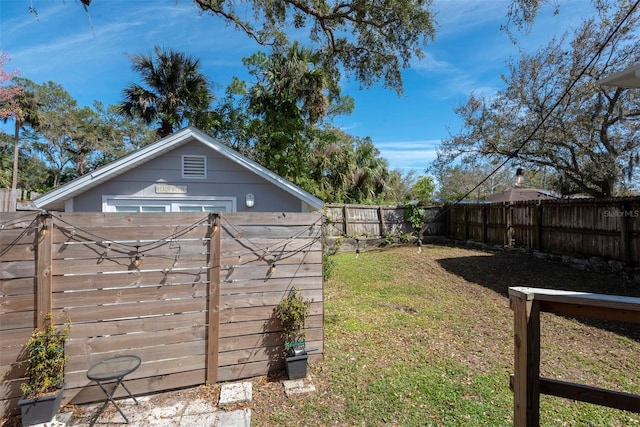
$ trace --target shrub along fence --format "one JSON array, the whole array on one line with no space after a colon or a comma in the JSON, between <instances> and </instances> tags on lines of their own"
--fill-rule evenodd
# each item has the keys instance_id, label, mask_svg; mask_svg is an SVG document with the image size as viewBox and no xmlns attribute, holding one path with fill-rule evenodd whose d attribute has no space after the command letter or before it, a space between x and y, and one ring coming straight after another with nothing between
<instances>
[{"instance_id":1,"label":"shrub along fence","mask_svg":"<svg viewBox=\"0 0 640 427\"><path fill-rule=\"evenodd\" d=\"M127 385L136 395L189 386L252 377L283 368L281 327L272 310L294 285L300 288L304 297L311 299L311 315L307 323L307 347L316 350L310 354L310 361L320 361L323 356L323 283L321 214L277 213L174 213L170 214L64 213L49 214L17 212L1 214L0 226L0 418L15 412L25 369L19 365L22 349L34 328L42 324L45 315L51 311L56 325L71 321L70 339L66 343L66 402L81 403L105 399L103 393L85 377L87 369L96 362L120 354L136 354L142 358L142 366L127 379Z\"/></svg>"}]
</instances>

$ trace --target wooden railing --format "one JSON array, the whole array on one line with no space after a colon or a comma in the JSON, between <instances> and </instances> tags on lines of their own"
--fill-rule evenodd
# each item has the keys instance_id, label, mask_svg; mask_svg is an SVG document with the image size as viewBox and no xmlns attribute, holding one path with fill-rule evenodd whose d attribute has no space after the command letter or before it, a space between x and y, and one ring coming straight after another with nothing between
<instances>
[{"instance_id":1,"label":"wooden railing","mask_svg":"<svg viewBox=\"0 0 640 427\"><path fill-rule=\"evenodd\" d=\"M514 313L514 366L515 372L511 377L511 387L514 393L514 426L540 426L540 393L581 401L608 407L640 413L640 396L632 394L540 377L540 312L546 312L569 316L593 318L623 322L640 323L640 298L596 294L547 289L520 287L509 288L510 305Z\"/></svg>"}]
</instances>

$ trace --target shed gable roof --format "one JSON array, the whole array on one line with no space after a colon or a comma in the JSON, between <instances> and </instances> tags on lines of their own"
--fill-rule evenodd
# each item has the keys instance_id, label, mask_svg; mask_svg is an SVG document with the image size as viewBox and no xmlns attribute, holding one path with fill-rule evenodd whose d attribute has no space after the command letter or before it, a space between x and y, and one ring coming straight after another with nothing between
<instances>
[{"instance_id":1,"label":"shed gable roof","mask_svg":"<svg viewBox=\"0 0 640 427\"><path fill-rule=\"evenodd\" d=\"M194 140L198 141L224 157L252 172L316 209L321 209L324 203L319 199L290 182L246 157L196 128L189 126L138 150L128 154L119 159L46 193L34 200L35 207L42 209L66 201L143 164Z\"/></svg>"}]
</instances>

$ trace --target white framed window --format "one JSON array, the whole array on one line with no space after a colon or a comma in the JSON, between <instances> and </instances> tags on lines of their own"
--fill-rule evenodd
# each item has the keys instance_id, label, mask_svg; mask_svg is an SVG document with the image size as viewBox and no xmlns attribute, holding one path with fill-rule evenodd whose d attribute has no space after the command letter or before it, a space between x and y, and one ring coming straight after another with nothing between
<instances>
[{"instance_id":1,"label":"white framed window","mask_svg":"<svg viewBox=\"0 0 640 427\"><path fill-rule=\"evenodd\" d=\"M182 179L207 179L207 157L198 155L182 155Z\"/></svg>"},{"instance_id":2,"label":"white framed window","mask_svg":"<svg viewBox=\"0 0 640 427\"><path fill-rule=\"evenodd\" d=\"M235 197L182 197L173 199L165 198L144 197L107 195L102 197L103 201L102 206L102 212L127 212L131 213L140 212L235 212L237 204Z\"/></svg>"}]
</instances>

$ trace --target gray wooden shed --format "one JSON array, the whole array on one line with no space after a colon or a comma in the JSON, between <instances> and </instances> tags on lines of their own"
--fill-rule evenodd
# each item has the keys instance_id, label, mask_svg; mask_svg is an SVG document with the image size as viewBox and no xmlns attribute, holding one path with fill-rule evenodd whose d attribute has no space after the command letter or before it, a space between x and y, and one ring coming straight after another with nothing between
<instances>
[{"instance_id":1,"label":"gray wooden shed","mask_svg":"<svg viewBox=\"0 0 640 427\"><path fill-rule=\"evenodd\" d=\"M322 208L323 202L309 193L232 149L218 140L193 127L187 127L57 188L35 199L34 204L39 209L72 212L205 212L209 211L228 212L312 212Z\"/></svg>"}]
</instances>

